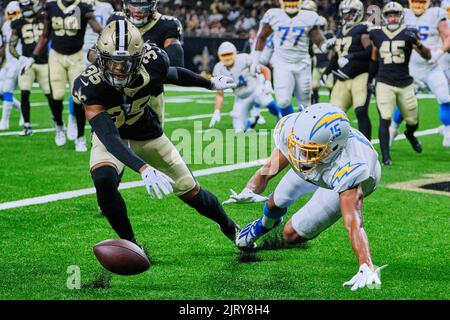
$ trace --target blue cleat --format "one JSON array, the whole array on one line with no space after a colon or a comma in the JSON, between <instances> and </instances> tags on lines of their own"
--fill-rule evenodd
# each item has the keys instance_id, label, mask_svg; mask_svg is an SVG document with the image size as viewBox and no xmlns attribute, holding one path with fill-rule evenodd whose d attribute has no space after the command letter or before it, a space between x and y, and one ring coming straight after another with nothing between
<instances>
[{"instance_id":1,"label":"blue cleat","mask_svg":"<svg viewBox=\"0 0 450 320\"><path fill-rule=\"evenodd\" d=\"M276 222L272 228L267 228L262 225L262 217L261 219L256 220L249 224L237 234L235 243L239 249L244 250L249 250L256 249L257 246L255 242L261 237L277 226L282 220L282 217Z\"/></svg>"}]
</instances>

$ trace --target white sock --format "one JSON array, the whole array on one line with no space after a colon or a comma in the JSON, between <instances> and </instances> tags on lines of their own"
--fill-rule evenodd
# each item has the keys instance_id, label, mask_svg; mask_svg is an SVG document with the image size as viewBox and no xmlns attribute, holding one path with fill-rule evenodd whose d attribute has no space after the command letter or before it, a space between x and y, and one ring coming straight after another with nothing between
<instances>
[{"instance_id":1,"label":"white sock","mask_svg":"<svg viewBox=\"0 0 450 320\"><path fill-rule=\"evenodd\" d=\"M18 110L21 111L21 103L15 98L13 98L14 107Z\"/></svg>"},{"instance_id":2,"label":"white sock","mask_svg":"<svg viewBox=\"0 0 450 320\"><path fill-rule=\"evenodd\" d=\"M3 104L2 121L7 122L9 122L10 115L12 107L13 107L13 103L11 102L4 101Z\"/></svg>"}]
</instances>

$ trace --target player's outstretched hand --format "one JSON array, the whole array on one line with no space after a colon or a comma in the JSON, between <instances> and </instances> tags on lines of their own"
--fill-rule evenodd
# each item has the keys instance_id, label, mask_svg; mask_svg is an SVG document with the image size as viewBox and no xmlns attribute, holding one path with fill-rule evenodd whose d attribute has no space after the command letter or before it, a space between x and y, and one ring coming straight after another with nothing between
<instances>
[{"instance_id":1,"label":"player's outstretched hand","mask_svg":"<svg viewBox=\"0 0 450 320\"><path fill-rule=\"evenodd\" d=\"M209 124L210 129L211 128L215 126L215 124L219 123L221 120L221 115L220 110L216 109L213 114L213 115Z\"/></svg>"},{"instance_id":2,"label":"player's outstretched hand","mask_svg":"<svg viewBox=\"0 0 450 320\"><path fill-rule=\"evenodd\" d=\"M231 193L231 195L229 199L223 202L223 206L224 205L235 203L253 203L264 202L268 200L268 197L262 196L255 193L251 190L247 188L244 188L242 192L238 194L234 191L235 190L230 189Z\"/></svg>"},{"instance_id":3,"label":"player's outstretched hand","mask_svg":"<svg viewBox=\"0 0 450 320\"><path fill-rule=\"evenodd\" d=\"M141 172L141 177L145 184L147 191L152 199L155 199L155 194L158 199L163 199L163 194L168 195L173 192L172 184L176 183L170 178L170 177L150 166L149 166Z\"/></svg>"},{"instance_id":4,"label":"player's outstretched hand","mask_svg":"<svg viewBox=\"0 0 450 320\"><path fill-rule=\"evenodd\" d=\"M360 288L368 287L370 289L375 289L373 288L380 289L381 287L381 270L388 266L387 265L381 266L383 267L378 267L374 270L370 269L368 265L364 263L360 267L357 274L350 280L344 283L343 286L352 286L350 291L354 291Z\"/></svg>"},{"instance_id":5,"label":"player's outstretched hand","mask_svg":"<svg viewBox=\"0 0 450 320\"><path fill-rule=\"evenodd\" d=\"M20 69L20 73L23 74L29 69L30 69L32 65L33 65L35 61L34 59L30 57L20 56L19 59Z\"/></svg>"},{"instance_id":6,"label":"player's outstretched hand","mask_svg":"<svg viewBox=\"0 0 450 320\"><path fill-rule=\"evenodd\" d=\"M212 77L211 80L212 85L211 90L223 90L231 88L231 89L236 88L237 85L236 84L232 78L227 76L219 75L220 76Z\"/></svg>"}]
</instances>

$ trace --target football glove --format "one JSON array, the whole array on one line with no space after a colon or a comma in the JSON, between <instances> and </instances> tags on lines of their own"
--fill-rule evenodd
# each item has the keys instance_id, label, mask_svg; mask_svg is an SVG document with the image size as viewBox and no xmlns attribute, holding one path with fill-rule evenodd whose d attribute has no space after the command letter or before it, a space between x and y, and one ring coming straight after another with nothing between
<instances>
[{"instance_id":1,"label":"football glove","mask_svg":"<svg viewBox=\"0 0 450 320\"><path fill-rule=\"evenodd\" d=\"M336 40L336 38L330 38L332 39L328 39L321 45L320 50L324 53L328 53L328 52L331 48L335 46Z\"/></svg>"},{"instance_id":2,"label":"football glove","mask_svg":"<svg viewBox=\"0 0 450 320\"><path fill-rule=\"evenodd\" d=\"M381 267L377 267L374 271L370 269L368 265L364 263L360 267L358 273L350 280L344 283L343 286L352 286L350 291L355 291L360 288L368 287L370 289L375 289L373 288L380 289L381 287L381 270L388 266L386 265Z\"/></svg>"},{"instance_id":3,"label":"football glove","mask_svg":"<svg viewBox=\"0 0 450 320\"><path fill-rule=\"evenodd\" d=\"M170 177L152 167L148 166L141 174L142 180L144 181L147 191L152 199L154 199L156 194L157 199L162 199L164 195L160 192L162 191L166 196L173 192L172 184L176 183L170 178Z\"/></svg>"},{"instance_id":4,"label":"football glove","mask_svg":"<svg viewBox=\"0 0 450 320\"><path fill-rule=\"evenodd\" d=\"M264 83L264 86L263 93L267 95L273 93L272 84L270 80L266 80Z\"/></svg>"},{"instance_id":5,"label":"football glove","mask_svg":"<svg viewBox=\"0 0 450 320\"><path fill-rule=\"evenodd\" d=\"M215 126L215 124L219 123L221 120L221 114L220 110L216 109L214 112L210 122L209 127L211 128Z\"/></svg>"},{"instance_id":6,"label":"football glove","mask_svg":"<svg viewBox=\"0 0 450 320\"><path fill-rule=\"evenodd\" d=\"M237 85L236 84L232 78L227 76L219 75L220 76L213 77L210 79L212 86L211 85L211 90L223 90L231 88L231 89L236 88Z\"/></svg>"},{"instance_id":7,"label":"football glove","mask_svg":"<svg viewBox=\"0 0 450 320\"><path fill-rule=\"evenodd\" d=\"M412 44L417 46L419 44L420 38L417 30L414 30L406 29L406 35L409 37Z\"/></svg>"},{"instance_id":8,"label":"football glove","mask_svg":"<svg viewBox=\"0 0 450 320\"><path fill-rule=\"evenodd\" d=\"M268 200L268 197L262 196L255 193L251 190L247 188L244 188L242 192L238 195L234 190L230 189L231 193L232 193L229 199L223 202L223 206L224 205L235 203L239 203L241 204L248 203L253 203L264 202Z\"/></svg>"},{"instance_id":9,"label":"football glove","mask_svg":"<svg viewBox=\"0 0 450 320\"><path fill-rule=\"evenodd\" d=\"M29 69L30 69L32 65L33 65L35 61L34 59L30 57L20 56L19 59L20 69L20 73L23 74Z\"/></svg>"},{"instance_id":10,"label":"football glove","mask_svg":"<svg viewBox=\"0 0 450 320\"><path fill-rule=\"evenodd\" d=\"M343 68L349 63L349 59L345 57L342 57L338 59L338 62L339 68Z\"/></svg>"},{"instance_id":11,"label":"football glove","mask_svg":"<svg viewBox=\"0 0 450 320\"><path fill-rule=\"evenodd\" d=\"M327 85L328 75L326 74L322 74L321 78L320 79L320 85L324 87L328 86Z\"/></svg>"}]
</instances>

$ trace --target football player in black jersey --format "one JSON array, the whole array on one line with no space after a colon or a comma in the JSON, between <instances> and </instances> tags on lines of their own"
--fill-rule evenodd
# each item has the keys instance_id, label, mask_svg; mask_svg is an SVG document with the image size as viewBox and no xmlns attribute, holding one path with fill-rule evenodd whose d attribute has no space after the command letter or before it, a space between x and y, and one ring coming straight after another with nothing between
<instances>
[{"instance_id":1,"label":"football player in black jersey","mask_svg":"<svg viewBox=\"0 0 450 320\"><path fill-rule=\"evenodd\" d=\"M370 93L368 90L368 71L370 55L370 41L368 27L368 23L361 21L364 17L364 6L360 0L343 0L339 6L339 12L341 19L341 27L337 34L335 48L336 53L331 60L330 64L325 73L326 74L332 72L337 80L332 90L330 102L339 107L345 112L353 105L358 122L359 129L366 137L370 142L371 136L371 125L368 113L368 106L370 102Z\"/></svg>"},{"instance_id":2,"label":"football player in black jersey","mask_svg":"<svg viewBox=\"0 0 450 320\"><path fill-rule=\"evenodd\" d=\"M167 54L157 46L144 43L140 32L134 25L124 20L117 20L108 24L103 31L97 43L96 48L98 57L74 83L73 94L84 106L85 112L93 130L90 163L91 174L96 190L98 203L112 227L121 238L136 242L135 236L128 217L125 203L118 190L120 175L126 166L141 174L142 178L151 197L161 198L173 192L184 202L206 217L216 222L224 234L233 241L239 228L227 215L216 197L211 193L200 187L174 145L165 135L157 115L150 107L152 95L157 95L168 78L172 78L170 69ZM210 88L215 86L209 82Z\"/></svg>"},{"instance_id":3,"label":"football player in black jersey","mask_svg":"<svg viewBox=\"0 0 450 320\"><path fill-rule=\"evenodd\" d=\"M55 119L56 125L56 137L57 145L64 145L66 140L62 118L63 101L66 91L66 84L68 80L71 88L73 84L74 79L82 73L84 68L82 53L83 42L87 24L89 24L95 32L99 33L101 30L101 25L96 20L93 7L89 0L48 0L45 5L44 10L44 29L37 45L33 53L34 58L37 59L43 55L47 46L48 41L51 40L51 48L49 54L49 68L51 93L57 107L58 114ZM79 152L83 152L87 151L85 138L84 136L85 118L81 105L74 103L74 109L77 122L78 136L75 142L75 150Z\"/></svg>"},{"instance_id":4,"label":"football player in black jersey","mask_svg":"<svg viewBox=\"0 0 450 320\"><path fill-rule=\"evenodd\" d=\"M396 103L397 104L406 122L406 128L405 135L415 151L419 153L423 150L414 133L418 127L418 105L413 84L414 80L409 74L409 60L414 49L426 60L431 59L431 51L424 46L419 39L418 31L410 29L404 26L404 13L403 8L398 2L389 2L382 10L383 27L371 29L370 36L372 43L372 47L369 82L376 74L376 95L377 105L380 117L379 136L382 155L382 163L387 166L393 165L389 150L389 128Z\"/></svg>"},{"instance_id":5,"label":"football player in black jersey","mask_svg":"<svg viewBox=\"0 0 450 320\"><path fill-rule=\"evenodd\" d=\"M12 32L9 44L9 48L11 55L18 59L21 66L18 82L21 92L21 109L24 120L24 129L20 135L27 136L32 135L32 129L30 123L30 94L32 86L35 80L38 82L46 97L53 114L55 107L50 92L48 68L48 56L46 52L34 61L32 54L34 49L43 30L43 18L38 0L19 0L22 17L12 22L11 25ZM17 51L16 46L20 41L22 48L22 55Z\"/></svg>"}]
</instances>

